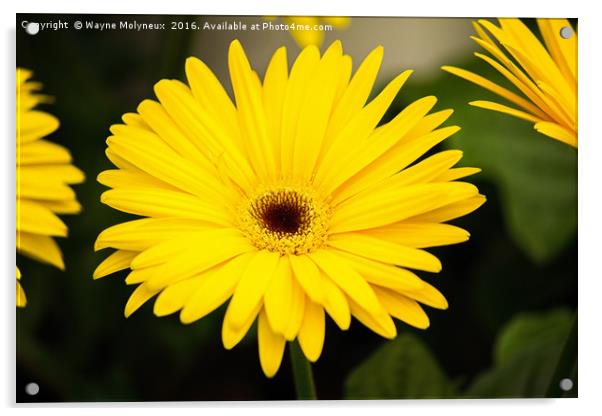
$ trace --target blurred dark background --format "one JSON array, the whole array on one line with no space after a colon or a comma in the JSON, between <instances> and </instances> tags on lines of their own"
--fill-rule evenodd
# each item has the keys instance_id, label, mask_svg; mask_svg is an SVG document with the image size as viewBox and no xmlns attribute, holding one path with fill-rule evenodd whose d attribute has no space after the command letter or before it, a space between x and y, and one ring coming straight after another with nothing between
<instances>
[{"instance_id":1,"label":"blurred dark background","mask_svg":"<svg viewBox=\"0 0 602 416\"><path fill-rule=\"evenodd\" d=\"M281 369L273 379L266 379L260 369L254 328L232 352L221 347L220 328L224 307L191 326L180 325L177 314L163 319L153 316L151 300L127 320L122 311L133 288L124 285L125 271L93 282L91 273L107 252L93 253L93 243L100 230L124 220L126 216L98 202L104 188L94 180L99 172L111 167L104 154L109 125L120 122L121 114L133 111L142 99L154 97L152 86L162 78L183 78L184 59L194 53L210 65L224 66L225 50L206 57L198 52L212 48L211 32L171 31L110 31L68 30L44 31L32 37L21 30L21 21L41 21L74 20L119 21L125 16L17 15L17 65L34 71L34 79L44 84L43 92L56 98L54 103L43 108L60 118L61 128L48 138L69 148L76 165L86 172L86 182L74 187L85 210L77 216L62 216L69 227L69 238L59 240L66 262L66 272L17 256L28 300L27 308L17 311L17 401L87 401L282 400L295 398L290 362L285 354ZM409 80L388 114L388 118L419 97L436 94L440 100L435 109L453 108L457 110L446 125L459 124L463 129L439 148L451 147L465 150L462 165L481 167L483 172L469 179L487 196L487 203L468 217L452 222L469 230L472 237L468 243L429 250L441 258L445 268L439 275L419 274L440 289L450 302L449 311L428 310L432 326L423 332L397 322L400 334L414 334L425 345L455 387L457 397L494 364L493 350L498 334L513 319L526 313L546 313L552 310L575 311L577 304L577 241L576 237L577 161L576 150L535 133L529 123L466 105L469 100L493 98L485 91L439 70ZM351 371L387 342L354 321L349 331L343 333L329 321L323 355L314 367L318 396L323 399L345 398L345 381ZM497 75L471 55L477 45L458 50L439 64L450 64L474 70L498 80ZM345 35L349 44L362 37L366 28L379 26L379 18L354 18ZM254 57L272 53L261 44L243 43L261 76L267 62ZM183 18L175 16L127 16L128 20L169 23ZM385 51L390 67L395 67L394 57L415 54L415 50ZM41 389L36 397L25 394L24 385L36 381ZM420 26L420 19L398 18L395 24ZM456 34L464 40L470 30L470 19L463 19L464 28ZM387 72L380 75L377 90L396 74ZM224 21L224 17L186 17L190 19ZM273 34L290 46L288 33ZM300 48L289 47L289 64ZM355 68L366 54L353 56ZM408 62L399 62L398 71L406 69ZM229 32L227 38L245 35ZM228 75L217 73L225 83Z\"/></svg>"}]
</instances>

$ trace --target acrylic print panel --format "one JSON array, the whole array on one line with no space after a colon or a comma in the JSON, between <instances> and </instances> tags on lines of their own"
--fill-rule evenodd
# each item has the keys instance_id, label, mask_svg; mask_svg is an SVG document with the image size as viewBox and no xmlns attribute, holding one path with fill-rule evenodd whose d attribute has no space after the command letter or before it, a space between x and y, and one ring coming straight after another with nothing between
<instances>
[{"instance_id":1,"label":"acrylic print panel","mask_svg":"<svg viewBox=\"0 0 602 416\"><path fill-rule=\"evenodd\" d=\"M17 298L16 393L18 402L171 401L337 399L539 398L577 396L577 77L576 73L578 22L572 19L417 18L17 14L17 164Z\"/></svg>"}]
</instances>

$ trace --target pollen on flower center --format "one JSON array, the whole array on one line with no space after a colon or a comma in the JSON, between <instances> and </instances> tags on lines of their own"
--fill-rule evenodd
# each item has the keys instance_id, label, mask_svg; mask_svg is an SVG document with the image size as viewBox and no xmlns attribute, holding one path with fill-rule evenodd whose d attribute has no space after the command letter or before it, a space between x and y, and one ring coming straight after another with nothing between
<instances>
[{"instance_id":1,"label":"pollen on flower center","mask_svg":"<svg viewBox=\"0 0 602 416\"><path fill-rule=\"evenodd\" d=\"M255 201L252 208L254 210L253 214L257 219L261 220L266 228L274 233L295 234L308 225L309 221L310 207L306 202L302 200L295 194L282 192L280 193L263 195L259 201Z\"/></svg>"},{"instance_id":2,"label":"pollen on flower center","mask_svg":"<svg viewBox=\"0 0 602 416\"><path fill-rule=\"evenodd\" d=\"M327 222L330 215L328 206L317 194L307 187L291 187L279 186L261 190L246 200L242 205L239 214L241 228L257 248L278 252L282 254L302 254L310 252L323 244L326 238Z\"/></svg>"}]
</instances>

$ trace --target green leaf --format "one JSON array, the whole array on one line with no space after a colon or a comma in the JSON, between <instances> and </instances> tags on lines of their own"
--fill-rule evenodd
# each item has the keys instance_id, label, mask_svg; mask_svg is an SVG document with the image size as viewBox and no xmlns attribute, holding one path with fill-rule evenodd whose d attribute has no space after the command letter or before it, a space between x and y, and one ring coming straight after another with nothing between
<instances>
[{"instance_id":1,"label":"green leaf","mask_svg":"<svg viewBox=\"0 0 602 416\"><path fill-rule=\"evenodd\" d=\"M503 365L511 361L517 354L526 349L538 348L542 345L549 345L561 343L568 332L572 320L572 316L569 310L563 308L544 313L526 313L520 314L507 325L498 336L495 346L494 355L494 361L496 365Z\"/></svg>"},{"instance_id":2,"label":"green leaf","mask_svg":"<svg viewBox=\"0 0 602 416\"><path fill-rule=\"evenodd\" d=\"M545 397L546 393L571 326L572 319L569 311L565 309L558 309L543 313L526 313L520 314L506 325L499 334L494 347L494 367L477 377L465 393L465 397L476 398L492 398Z\"/></svg>"},{"instance_id":3,"label":"green leaf","mask_svg":"<svg viewBox=\"0 0 602 416\"><path fill-rule=\"evenodd\" d=\"M387 342L351 372L346 381L345 388L345 399L412 399L445 398L453 397L455 389L434 358L429 350L417 336L407 333L399 336L394 340Z\"/></svg>"},{"instance_id":4,"label":"green leaf","mask_svg":"<svg viewBox=\"0 0 602 416\"><path fill-rule=\"evenodd\" d=\"M482 173L474 177L494 182L499 187L506 227L516 244L535 262L541 264L549 262L575 238L577 226L577 151L573 148L536 132L531 123L500 113L471 106L467 103L476 100L489 100L505 103L502 99L481 88L451 74L442 71L440 76L428 82L409 82L401 95L404 99L402 106L422 96L434 94L440 99L436 109L454 108L455 112L446 124L459 125L462 129L450 139L443 142L444 147L464 150L462 165L482 168ZM473 57L467 62L460 63L455 66L473 71L512 89L498 73Z\"/></svg>"}]
</instances>

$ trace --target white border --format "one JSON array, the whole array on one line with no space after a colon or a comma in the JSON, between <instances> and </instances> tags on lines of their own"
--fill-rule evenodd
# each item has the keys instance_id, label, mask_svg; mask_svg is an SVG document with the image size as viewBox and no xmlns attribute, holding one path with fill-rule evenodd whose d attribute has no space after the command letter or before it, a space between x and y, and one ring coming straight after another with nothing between
<instances>
[{"instance_id":1,"label":"white border","mask_svg":"<svg viewBox=\"0 0 602 416\"><path fill-rule=\"evenodd\" d=\"M601 117L601 83L602 69L600 51L602 16L593 9L596 2L575 0L530 2L521 0L482 1L456 0L452 1L336 0L298 0L293 3L280 0L219 0L212 2L201 0L104 0L100 2L69 0L22 0L17 3L4 0L1 6L3 48L0 83L4 99L0 101L0 114L4 135L2 148L2 200L0 204L3 237L0 241L0 253L5 276L1 279L6 332L0 344L3 373L0 378L0 405L11 407L6 414L35 412L39 410L51 415L81 414L84 406L86 414L95 415L122 409L135 414L163 415L165 407L176 407L178 414L231 414L243 411L247 414L291 414L324 413L339 410L351 414L364 414L371 408L375 408L379 415L407 412L433 413L449 415L479 415L538 414L566 416L569 412L576 415L600 414L601 337L600 332L600 299L602 276L596 261L600 256L600 215L602 211L600 193L601 163L597 160L602 154L602 135L596 123ZM14 193L14 175L11 169L14 164L14 45L15 16L15 12L79 13L273 15L300 14L367 16L502 16L579 17L579 79L580 87L579 108L580 121L579 158L579 316L580 320L579 367L579 400L482 400L379 402L322 402L316 403L278 402L202 403L81 404L14 407L14 279Z\"/></svg>"}]
</instances>

